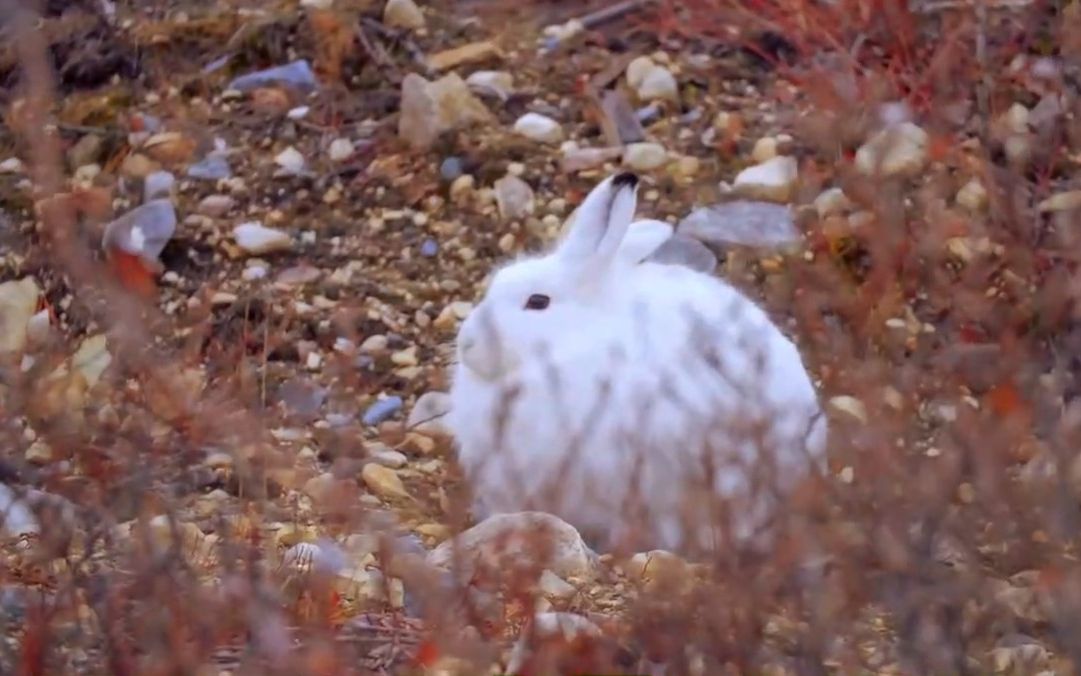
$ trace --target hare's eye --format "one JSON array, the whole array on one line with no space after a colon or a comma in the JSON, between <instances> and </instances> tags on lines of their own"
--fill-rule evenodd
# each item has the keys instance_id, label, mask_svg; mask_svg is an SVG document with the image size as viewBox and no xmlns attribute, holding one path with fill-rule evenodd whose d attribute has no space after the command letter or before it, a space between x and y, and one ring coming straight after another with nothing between
<instances>
[{"instance_id":1,"label":"hare's eye","mask_svg":"<svg viewBox=\"0 0 1081 676\"><path fill-rule=\"evenodd\" d=\"M550 297L543 294L532 294L527 300L525 304L525 309L530 310L544 310L550 305Z\"/></svg>"}]
</instances>

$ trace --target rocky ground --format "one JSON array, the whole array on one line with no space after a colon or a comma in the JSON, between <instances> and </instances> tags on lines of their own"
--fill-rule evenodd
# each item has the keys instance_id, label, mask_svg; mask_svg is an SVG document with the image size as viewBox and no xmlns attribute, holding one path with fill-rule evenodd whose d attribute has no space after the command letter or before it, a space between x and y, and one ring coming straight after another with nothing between
<instances>
[{"instance_id":1,"label":"rocky ground","mask_svg":"<svg viewBox=\"0 0 1081 676\"><path fill-rule=\"evenodd\" d=\"M843 78L810 91L788 81L783 38L751 35L751 47L693 35L659 36L635 21L636 7L584 29L566 19L590 13L537 3L534 26L474 2L468 10L390 2L302 0L244 11L196 2L153 7L91 2L51 7L40 32L59 74L51 129L63 143L64 189L50 196L35 181L48 152L26 134L39 121L17 87L19 55L0 45L6 126L0 129L0 216L4 239L0 304L7 504L0 612L10 625L0 663L21 673L477 673L494 665L541 674L553 654L632 673L661 661L691 673L920 673L921 660L979 672L1073 674L1069 641L1055 635L1072 607L1049 600L1072 580L1073 538L1040 521L1052 508L1031 498L1074 471L1073 455L1059 453L1071 386L1073 226L1081 207L1077 82L1065 50L1016 58L982 118L974 87L956 107L836 104ZM805 347L844 439L836 450L832 529L859 582L830 582L837 603L813 616L761 570L753 583L661 553L596 558L561 521L489 521L453 540L466 525L451 444L440 425L454 335L494 263L551 242L590 187L621 165L643 175L639 212L679 224L669 260L723 274L763 303ZM899 488L943 512L927 552L904 549L920 538L889 520L904 505ZM518 561L495 545L516 528L555 546ZM453 541L480 558L450 576ZM509 587L504 574L520 569L545 572ZM975 445L997 460L995 476L972 453ZM943 607L928 625L920 612ZM974 441L975 428L999 441Z\"/></svg>"}]
</instances>

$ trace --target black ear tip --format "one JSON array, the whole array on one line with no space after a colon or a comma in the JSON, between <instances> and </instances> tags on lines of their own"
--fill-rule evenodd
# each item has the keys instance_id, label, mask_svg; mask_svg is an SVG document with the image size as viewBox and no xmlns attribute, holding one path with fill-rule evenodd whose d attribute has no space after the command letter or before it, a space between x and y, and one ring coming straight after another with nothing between
<instances>
[{"instance_id":1,"label":"black ear tip","mask_svg":"<svg viewBox=\"0 0 1081 676\"><path fill-rule=\"evenodd\" d=\"M620 188L623 187L635 188L639 182L638 176L632 172L624 172L614 176L612 182L614 187Z\"/></svg>"}]
</instances>

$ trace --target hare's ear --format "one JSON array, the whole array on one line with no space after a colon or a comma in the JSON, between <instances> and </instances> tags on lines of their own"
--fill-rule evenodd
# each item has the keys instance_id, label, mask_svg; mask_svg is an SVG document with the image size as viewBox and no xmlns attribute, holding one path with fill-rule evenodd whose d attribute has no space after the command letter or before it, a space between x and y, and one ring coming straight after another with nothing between
<instances>
[{"instance_id":1,"label":"hare's ear","mask_svg":"<svg viewBox=\"0 0 1081 676\"><path fill-rule=\"evenodd\" d=\"M617 250L617 259L628 264L637 264L643 261L651 255L672 237L674 230L673 226L665 222L657 220L639 220L630 224L628 231Z\"/></svg>"},{"instance_id":2,"label":"hare's ear","mask_svg":"<svg viewBox=\"0 0 1081 676\"><path fill-rule=\"evenodd\" d=\"M576 265L586 265L593 271L604 270L609 266L626 234L636 209L638 178L632 173L621 173L605 179L589 193L578 209L565 237L557 249L557 254L562 258Z\"/></svg>"}]
</instances>

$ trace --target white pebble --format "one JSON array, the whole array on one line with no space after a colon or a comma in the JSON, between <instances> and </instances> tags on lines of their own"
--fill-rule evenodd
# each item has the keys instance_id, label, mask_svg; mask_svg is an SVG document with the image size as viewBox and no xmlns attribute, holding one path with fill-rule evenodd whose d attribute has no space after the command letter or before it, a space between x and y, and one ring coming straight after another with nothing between
<instances>
[{"instance_id":1,"label":"white pebble","mask_svg":"<svg viewBox=\"0 0 1081 676\"><path fill-rule=\"evenodd\" d=\"M623 163L634 170L647 171L658 168L667 162L668 156L666 149L661 144L647 142L627 144L623 154Z\"/></svg>"},{"instance_id":2,"label":"white pebble","mask_svg":"<svg viewBox=\"0 0 1081 676\"><path fill-rule=\"evenodd\" d=\"M352 141L346 138L338 138L330 143L328 150L328 154L331 160L335 162L340 162L345 160L352 156L355 150Z\"/></svg>"},{"instance_id":3,"label":"white pebble","mask_svg":"<svg viewBox=\"0 0 1081 676\"><path fill-rule=\"evenodd\" d=\"M233 237L239 247L248 253L256 255L273 252L287 250L292 247L292 238L286 233L272 228L268 228L257 222L248 222L236 226L233 231Z\"/></svg>"},{"instance_id":4,"label":"white pebble","mask_svg":"<svg viewBox=\"0 0 1081 676\"><path fill-rule=\"evenodd\" d=\"M516 121L513 128L516 133L539 142L556 144L563 140L563 130L558 122L544 115L530 112L523 115Z\"/></svg>"},{"instance_id":5,"label":"white pebble","mask_svg":"<svg viewBox=\"0 0 1081 676\"><path fill-rule=\"evenodd\" d=\"M798 175L798 166L795 159L787 156L778 156L771 159L744 169L735 177L734 190L747 197L780 202L786 202L790 200L795 187Z\"/></svg>"},{"instance_id":6,"label":"white pebble","mask_svg":"<svg viewBox=\"0 0 1081 676\"><path fill-rule=\"evenodd\" d=\"M303 172L306 164L304 156L294 147L290 146L275 156L275 163L279 165L286 173L295 175Z\"/></svg>"}]
</instances>

